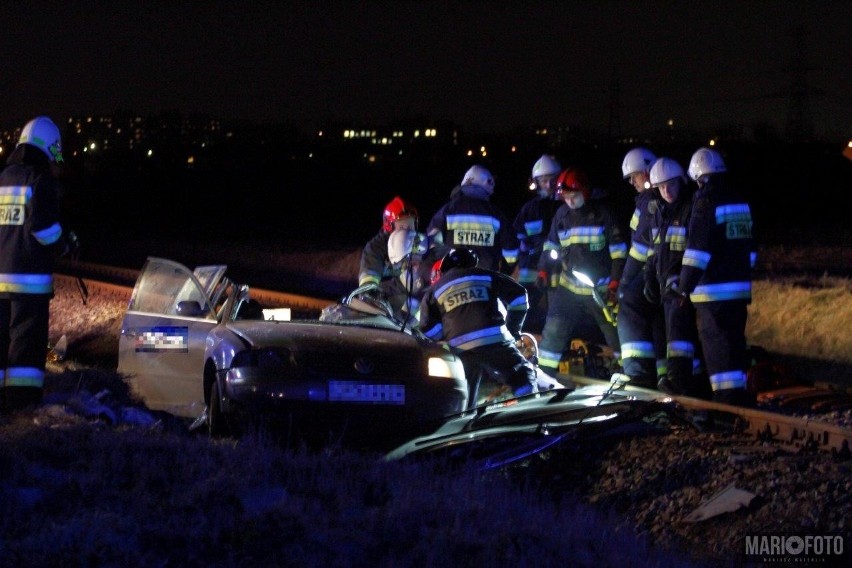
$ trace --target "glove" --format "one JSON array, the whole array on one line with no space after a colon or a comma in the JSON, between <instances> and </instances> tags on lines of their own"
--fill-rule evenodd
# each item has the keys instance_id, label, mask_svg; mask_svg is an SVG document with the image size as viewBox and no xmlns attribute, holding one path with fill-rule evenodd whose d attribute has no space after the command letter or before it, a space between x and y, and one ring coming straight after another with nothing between
<instances>
[{"instance_id":1,"label":"glove","mask_svg":"<svg viewBox=\"0 0 852 568\"><path fill-rule=\"evenodd\" d=\"M661 298L660 289L656 281L650 280L645 282L643 290L643 294L645 298L650 304L657 305L661 304Z\"/></svg>"},{"instance_id":2,"label":"glove","mask_svg":"<svg viewBox=\"0 0 852 568\"><path fill-rule=\"evenodd\" d=\"M618 294L619 280L612 280L608 283L605 299L606 304L611 307L617 305L618 301Z\"/></svg>"},{"instance_id":3,"label":"glove","mask_svg":"<svg viewBox=\"0 0 852 568\"><path fill-rule=\"evenodd\" d=\"M536 280L536 287L542 290L546 290L550 284L550 278L549 274L545 271L539 271Z\"/></svg>"},{"instance_id":4,"label":"glove","mask_svg":"<svg viewBox=\"0 0 852 568\"><path fill-rule=\"evenodd\" d=\"M667 280L663 295L664 300L675 301L681 307L688 299L688 295L679 288L679 277L671 277Z\"/></svg>"}]
</instances>

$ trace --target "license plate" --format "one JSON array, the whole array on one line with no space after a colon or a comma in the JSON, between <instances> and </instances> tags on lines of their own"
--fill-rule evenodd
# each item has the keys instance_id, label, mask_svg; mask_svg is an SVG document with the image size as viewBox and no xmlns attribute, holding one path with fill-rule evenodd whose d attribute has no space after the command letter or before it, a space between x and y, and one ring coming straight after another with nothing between
<instances>
[{"instance_id":1,"label":"license plate","mask_svg":"<svg viewBox=\"0 0 852 568\"><path fill-rule=\"evenodd\" d=\"M405 385L368 384L351 381L329 381L329 401L342 402L355 402L379 404L400 405L405 404Z\"/></svg>"}]
</instances>

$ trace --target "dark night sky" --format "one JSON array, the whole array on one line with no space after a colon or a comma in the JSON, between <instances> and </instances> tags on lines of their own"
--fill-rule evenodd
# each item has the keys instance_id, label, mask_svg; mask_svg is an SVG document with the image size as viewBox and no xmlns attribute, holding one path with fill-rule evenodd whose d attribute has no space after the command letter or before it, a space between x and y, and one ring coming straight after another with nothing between
<instances>
[{"instance_id":1,"label":"dark night sky","mask_svg":"<svg viewBox=\"0 0 852 568\"><path fill-rule=\"evenodd\" d=\"M783 130L793 87L802 91L817 135L845 137L852 133L852 1L664 1L369 2L267 2L175 1L116 2L1 2L0 115L3 122L28 120L32 115L109 114L120 108L147 114L164 109L206 112L223 119L290 121L309 129L330 118L383 123L400 116L423 115L449 119L471 128L491 131L532 124L571 124L607 128L616 80L622 132L641 132L662 127L669 117L684 127L705 128L723 124L768 122ZM793 26L800 26L804 73L793 75Z\"/></svg>"}]
</instances>

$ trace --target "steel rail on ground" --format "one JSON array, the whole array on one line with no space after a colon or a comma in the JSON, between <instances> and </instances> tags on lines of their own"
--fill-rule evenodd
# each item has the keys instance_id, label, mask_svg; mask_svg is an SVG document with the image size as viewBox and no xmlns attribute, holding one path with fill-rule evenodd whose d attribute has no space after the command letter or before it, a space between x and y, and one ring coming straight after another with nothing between
<instances>
[{"instance_id":1,"label":"steel rail on ground","mask_svg":"<svg viewBox=\"0 0 852 568\"><path fill-rule=\"evenodd\" d=\"M671 401L691 410L718 411L737 416L741 419L742 430L761 440L778 442L795 450L812 449L849 454L852 443L852 429L808 417L791 416L762 410L735 406L691 397L668 395L655 390L628 385L623 390L655 396L662 402ZM570 375L571 380L577 384L588 385L608 386L610 382L589 377Z\"/></svg>"},{"instance_id":2,"label":"steel rail on ground","mask_svg":"<svg viewBox=\"0 0 852 568\"><path fill-rule=\"evenodd\" d=\"M105 266L88 263L80 263L82 267L81 273L87 276L82 278L91 295L99 291L108 295L129 300L132 293L133 285L140 271L117 267ZM333 302L312 297L251 287L251 296L260 302L274 304L293 309L318 313ZM81 276L57 273L55 278L73 286L76 279ZM95 276L104 280L88 278L89 276Z\"/></svg>"}]
</instances>

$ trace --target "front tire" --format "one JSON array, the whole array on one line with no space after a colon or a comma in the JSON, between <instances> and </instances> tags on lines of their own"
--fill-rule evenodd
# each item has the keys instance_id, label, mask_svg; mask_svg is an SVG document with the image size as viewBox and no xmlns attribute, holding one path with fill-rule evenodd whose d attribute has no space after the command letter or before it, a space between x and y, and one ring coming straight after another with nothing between
<instances>
[{"instance_id":1,"label":"front tire","mask_svg":"<svg viewBox=\"0 0 852 568\"><path fill-rule=\"evenodd\" d=\"M214 380L210 388L209 405L207 420L208 433L211 438L222 438L232 436L234 432L230 418L222 410L220 392L218 381Z\"/></svg>"}]
</instances>

